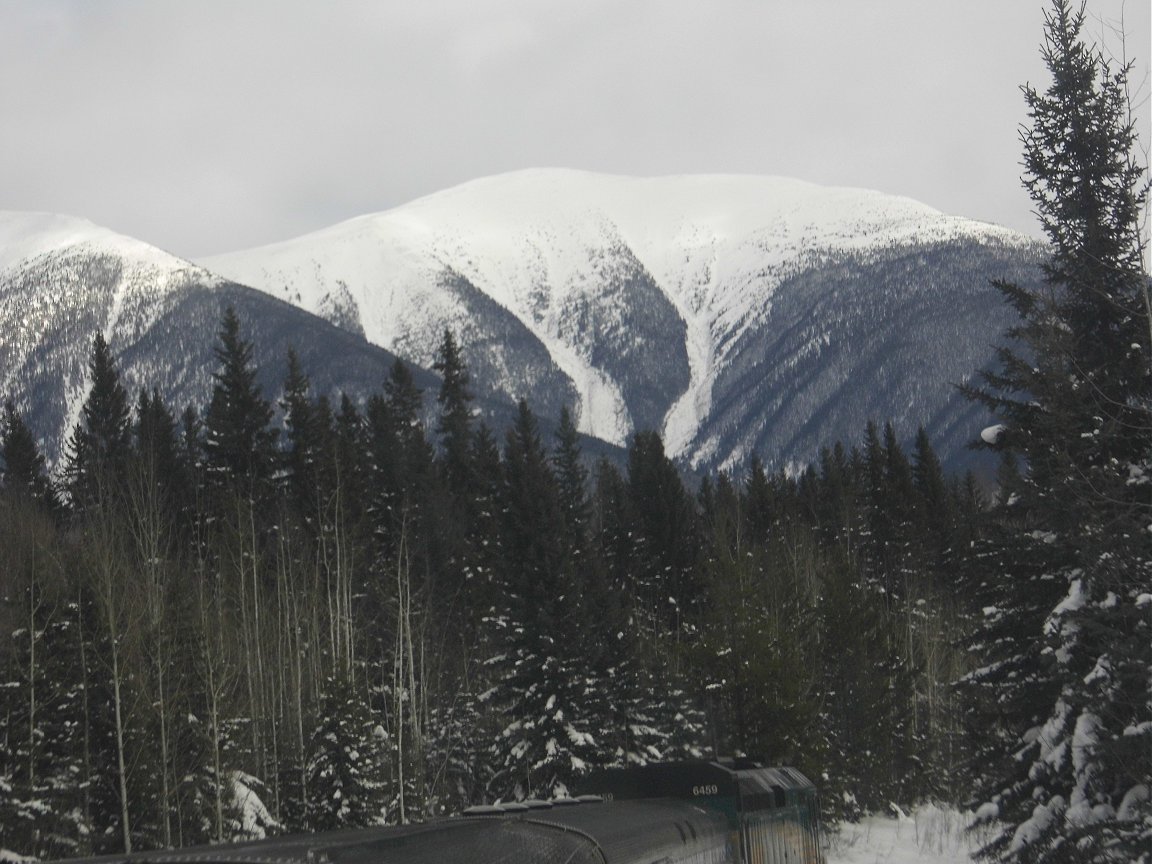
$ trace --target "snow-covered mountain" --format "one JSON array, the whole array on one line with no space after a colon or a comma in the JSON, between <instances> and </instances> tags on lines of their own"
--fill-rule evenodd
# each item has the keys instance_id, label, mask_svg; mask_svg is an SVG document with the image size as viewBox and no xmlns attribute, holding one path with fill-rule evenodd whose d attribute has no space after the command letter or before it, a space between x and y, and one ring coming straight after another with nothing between
<instances>
[{"instance_id":1,"label":"snow-covered mountain","mask_svg":"<svg viewBox=\"0 0 1152 864\"><path fill-rule=\"evenodd\" d=\"M14 398L51 461L58 459L88 389L87 364L95 332L102 332L117 356L125 385L134 398L139 387L155 387L178 410L189 404L202 409L210 396L216 361L212 354L223 308L234 305L253 344L266 396L276 398L284 372L287 345L294 344L318 392L331 393L343 388L356 395L379 389L393 357L387 352L294 307L252 289L231 283L197 266L144 243L75 218L49 214L0 212L0 398ZM427 387L435 384L429 373L417 370L418 379Z\"/></svg>"},{"instance_id":2,"label":"snow-covered mountain","mask_svg":"<svg viewBox=\"0 0 1152 864\"><path fill-rule=\"evenodd\" d=\"M562 403L574 404L582 431L619 444L636 428L659 429L670 452L698 466L737 466L756 451L769 465L812 459L820 445L839 438L857 441L867 419L894 420L909 434L923 422L947 452L956 452L979 431L979 412L957 396L953 386L989 360L1008 313L989 279L1034 280L1040 248L1034 241L996 226L947 215L912 200L858 189L830 188L773 177L693 176L641 179L563 170L531 170L482 179L286 242L201 260L205 268L289 302L427 367L446 326L456 330L478 385L514 398L526 394L539 414L553 417Z\"/></svg>"}]
</instances>

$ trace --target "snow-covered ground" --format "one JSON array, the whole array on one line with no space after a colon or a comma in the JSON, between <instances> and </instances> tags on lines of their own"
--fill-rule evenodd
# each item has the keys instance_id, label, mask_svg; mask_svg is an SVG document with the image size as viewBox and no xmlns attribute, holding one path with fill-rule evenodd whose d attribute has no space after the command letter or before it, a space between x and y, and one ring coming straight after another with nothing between
<instances>
[{"instance_id":1,"label":"snow-covered ground","mask_svg":"<svg viewBox=\"0 0 1152 864\"><path fill-rule=\"evenodd\" d=\"M891 817L871 816L856 824L842 824L839 834L832 836L826 864L968 864L975 841L964 831L968 820L962 813L927 805L909 814L899 814Z\"/></svg>"}]
</instances>

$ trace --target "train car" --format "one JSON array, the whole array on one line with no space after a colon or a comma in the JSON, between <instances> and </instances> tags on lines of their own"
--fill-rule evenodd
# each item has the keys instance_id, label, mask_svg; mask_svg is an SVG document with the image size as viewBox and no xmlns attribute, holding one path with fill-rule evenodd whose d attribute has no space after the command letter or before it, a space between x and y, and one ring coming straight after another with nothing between
<instances>
[{"instance_id":1,"label":"train car","mask_svg":"<svg viewBox=\"0 0 1152 864\"><path fill-rule=\"evenodd\" d=\"M88 859L96 864L407 864L641 864L822 864L815 807L815 790L800 773L788 768L770 769L743 763L695 762L654 765L601 773L590 777L579 797L468 808L463 814L416 825L383 827L281 837L252 842Z\"/></svg>"},{"instance_id":2,"label":"train car","mask_svg":"<svg viewBox=\"0 0 1152 864\"><path fill-rule=\"evenodd\" d=\"M818 800L814 785L797 769L785 767L766 767L750 760L724 760L708 762L662 763L601 772L589 778L580 788L611 801L664 799L691 802L710 813L723 815L727 823L734 855L726 860L749 864L822 864Z\"/></svg>"}]
</instances>

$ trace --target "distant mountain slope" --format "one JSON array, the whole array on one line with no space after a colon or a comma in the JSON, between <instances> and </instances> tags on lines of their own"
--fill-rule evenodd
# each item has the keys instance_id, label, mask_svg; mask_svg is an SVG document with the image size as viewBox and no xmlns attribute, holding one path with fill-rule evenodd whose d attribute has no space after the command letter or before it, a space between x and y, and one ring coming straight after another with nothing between
<instances>
[{"instance_id":1,"label":"distant mountain slope","mask_svg":"<svg viewBox=\"0 0 1152 864\"><path fill-rule=\"evenodd\" d=\"M810 460L823 442L858 439L867 419L895 419L910 435L921 421L940 439L945 455L958 454L983 420L951 387L989 360L1009 315L989 279L1035 280L1039 244L1003 228L945 215L910 199L770 177L698 176L640 179L558 170L533 170L477 180L383 213L364 216L291 241L202 260L209 269L282 298L418 363L428 365L445 325L457 330L479 387L511 397L527 395L540 414L552 417L563 402L575 402L581 430L619 444L638 428L660 429L670 451L701 467L736 467L756 451L769 465Z\"/></svg>"},{"instance_id":2,"label":"distant mountain slope","mask_svg":"<svg viewBox=\"0 0 1152 864\"><path fill-rule=\"evenodd\" d=\"M336 395L342 389L357 397L380 389L394 357L390 353L301 310L258 291L232 283L155 248L78 219L51 215L0 212L0 396L15 399L51 460L57 460L88 390L87 363L94 333L103 332L118 359L126 387L134 400L140 386L156 387L177 412L190 403L202 410L210 396L216 362L213 352L222 311L228 304L237 308L246 338L252 340L266 398L278 399L288 346L294 344L316 392ZM416 368L417 383L426 388L435 387L435 377Z\"/></svg>"}]
</instances>

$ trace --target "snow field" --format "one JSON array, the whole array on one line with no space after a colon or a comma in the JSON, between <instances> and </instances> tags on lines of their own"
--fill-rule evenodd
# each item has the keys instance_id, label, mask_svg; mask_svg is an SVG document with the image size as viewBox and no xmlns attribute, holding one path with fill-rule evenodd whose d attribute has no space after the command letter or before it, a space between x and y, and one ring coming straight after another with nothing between
<instances>
[{"instance_id":1,"label":"snow field","mask_svg":"<svg viewBox=\"0 0 1152 864\"><path fill-rule=\"evenodd\" d=\"M827 852L827 864L969 864L972 852L979 846L978 838L967 833L966 828L972 816L928 803L908 815L893 806L894 816L869 816L857 824L843 823L839 832L831 835Z\"/></svg>"}]
</instances>

